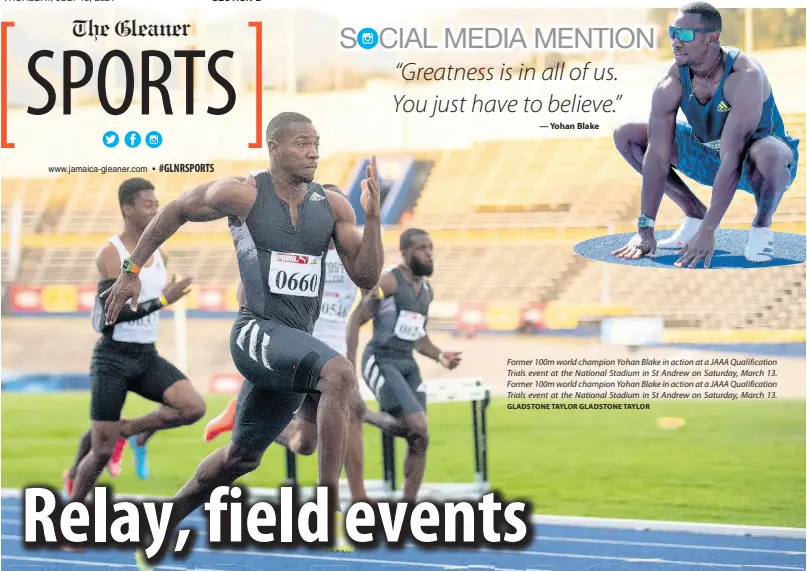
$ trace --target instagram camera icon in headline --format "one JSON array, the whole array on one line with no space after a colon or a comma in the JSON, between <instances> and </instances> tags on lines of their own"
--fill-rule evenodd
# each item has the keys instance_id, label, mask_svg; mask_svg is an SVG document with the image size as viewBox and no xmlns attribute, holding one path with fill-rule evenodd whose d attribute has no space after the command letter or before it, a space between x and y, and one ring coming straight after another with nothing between
<instances>
[{"instance_id":1,"label":"instagram camera icon in headline","mask_svg":"<svg viewBox=\"0 0 807 571\"><path fill-rule=\"evenodd\" d=\"M148 133L145 137L145 142L147 146L151 148L155 148L159 147L162 143L163 139L161 134L157 131L153 131Z\"/></svg>"},{"instance_id":2,"label":"instagram camera icon in headline","mask_svg":"<svg viewBox=\"0 0 807 571\"><path fill-rule=\"evenodd\" d=\"M378 33L372 28L365 28L360 30L357 36L359 46L365 49L371 49L376 46L379 40Z\"/></svg>"}]
</instances>

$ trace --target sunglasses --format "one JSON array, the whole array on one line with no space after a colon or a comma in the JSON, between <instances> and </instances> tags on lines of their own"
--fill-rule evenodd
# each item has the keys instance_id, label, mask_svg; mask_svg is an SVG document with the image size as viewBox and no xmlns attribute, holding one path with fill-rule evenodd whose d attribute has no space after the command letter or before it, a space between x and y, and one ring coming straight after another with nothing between
<instances>
[{"instance_id":1,"label":"sunglasses","mask_svg":"<svg viewBox=\"0 0 807 571\"><path fill-rule=\"evenodd\" d=\"M701 29L681 28L677 28L673 26L669 26L669 35L670 39L674 39L676 37L684 42L689 42L695 39L695 33L700 32L713 32L718 31L713 29Z\"/></svg>"}]
</instances>

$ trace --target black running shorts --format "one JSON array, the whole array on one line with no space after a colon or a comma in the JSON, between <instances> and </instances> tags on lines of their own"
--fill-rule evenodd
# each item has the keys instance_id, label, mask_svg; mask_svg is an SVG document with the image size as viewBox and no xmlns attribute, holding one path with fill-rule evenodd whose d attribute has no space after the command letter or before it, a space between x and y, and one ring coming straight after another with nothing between
<instances>
[{"instance_id":1,"label":"black running shorts","mask_svg":"<svg viewBox=\"0 0 807 571\"><path fill-rule=\"evenodd\" d=\"M368 387L372 390L378 401L381 410L390 414L397 418L403 418L411 414L426 412L426 405L427 399L419 367L414 359L410 357L402 357L378 356L369 345L363 354L362 367L362 375Z\"/></svg>"},{"instance_id":2,"label":"black running shorts","mask_svg":"<svg viewBox=\"0 0 807 571\"><path fill-rule=\"evenodd\" d=\"M172 364L159 355L154 344L144 344L115 341L105 336L99 339L93 351L91 363L91 419L95 421L118 421L126 399L127 393L131 391L151 401L163 403L163 394L172 384L187 377Z\"/></svg>"},{"instance_id":3,"label":"black running shorts","mask_svg":"<svg viewBox=\"0 0 807 571\"><path fill-rule=\"evenodd\" d=\"M315 393L322 369L327 362L340 354L308 333L258 317L246 308L242 308L232 327L230 348L233 361L238 371L245 378L238 396L235 422L233 430L233 442L244 448L254 451L264 451L285 428L301 405L307 393Z\"/></svg>"}]
</instances>

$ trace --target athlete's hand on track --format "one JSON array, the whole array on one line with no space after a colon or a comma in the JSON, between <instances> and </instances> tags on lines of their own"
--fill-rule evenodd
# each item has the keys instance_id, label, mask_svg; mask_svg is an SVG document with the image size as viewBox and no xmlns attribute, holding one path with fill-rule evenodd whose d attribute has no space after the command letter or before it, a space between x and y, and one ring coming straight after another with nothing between
<instances>
[{"instance_id":1,"label":"athlete's hand on track","mask_svg":"<svg viewBox=\"0 0 807 571\"><path fill-rule=\"evenodd\" d=\"M461 358L462 352L442 352L439 359L440 364L447 369L452 370L458 366L461 362L462 356Z\"/></svg>"},{"instance_id":2,"label":"athlete's hand on track","mask_svg":"<svg viewBox=\"0 0 807 571\"><path fill-rule=\"evenodd\" d=\"M173 304L174 303L189 293L190 291L189 287L193 281L193 278L187 278L183 279L178 282L176 280L176 276L173 274L171 281L167 284L162 292L169 304Z\"/></svg>"},{"instance_id":3,"label":"athlete's hand on track","mask_svg":"<svg viewBox=\"0 0 807 571\"><path fill-rule=\"evenodd\" d=\"M131 300L130 306L133 311L136 311L141 288L141 282L139 276L131 272L122 272L112 286L101 294L101 299L107 298L105 303L106 321L106 325L114 324L121 310L126 302Z\"/></svg>"},{"instance_id":4,"label":"athlete's hand on track","mask_svg":"<svg viewBox=\"0 0 807 571\"><path fill-rule=\"evenodd\" d=\"M362 192L360 202L366 216L371 217L379 217L381 208L380 199L380 187L376 162L376 157L372 155L371 163L366 170L367 177L361 181L361 186Z\"/></svg>"},{"instance_id":5,"label":"athlete's hand on track","mask_svg":"<svg viewBox=\"0 0 807 571\"><path fill-rule=\"evenodd\" d=\"M675 267L685 267L688 263L690 268L695 268L702 258L704 261L704 268L709 268L715 247L715 239L714 232L701 228L695 236L677 254L681 256L675 264Z\"/></svg>"},{"instance_id":6,"label":"athlete's hand on track","mask_svg":"<svg viewBox=\"0 0 807 571\"><path fill-rule=\"evenodd\" d=\"M649 232L639 232L630 240L626 246L612 252L612 255L625 259L638 259L644 256L652 258L658 257L656 250L656 242L652 227Z\"/></svg>"}]
</instances>

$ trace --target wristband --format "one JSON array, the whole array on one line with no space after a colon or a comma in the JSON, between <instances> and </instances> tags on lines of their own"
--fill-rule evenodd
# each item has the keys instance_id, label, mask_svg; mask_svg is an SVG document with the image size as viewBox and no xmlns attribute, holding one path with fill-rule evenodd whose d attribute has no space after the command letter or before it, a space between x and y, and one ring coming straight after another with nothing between
<instances>
[{"instance_id":1,"label":"wristband","mask_svg":"<svg viewBox=\"0 0 807 571\"><path fill-rule=\"evenodd\" d=\"M637 225L639 229L654 228L655 224L655 221L647 216L643 215L638 218Z\"/></svg>"},{"instance_id":2,"label":"wristband","mask_svg":"<svg viewBox=\"0 0 807 571\"><path fill-rule=\"evenodd\" d=\"M125 260L122 265L122 271L132 273L139 276L141 269L138 265L134 263L130 257Z\"/></svg>"},{"instance_id":3,"label":"wristband","mask_svg":"<svg viewBox=\"0 0 807 571\"><path fill-rule=\"evenodd\" d=\"M164 307L167 307L169 304L165 295L161 293L159 299L161 303Z\"/></svg>"}]
</instances>

